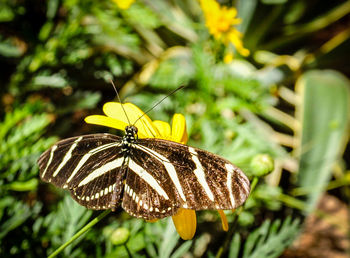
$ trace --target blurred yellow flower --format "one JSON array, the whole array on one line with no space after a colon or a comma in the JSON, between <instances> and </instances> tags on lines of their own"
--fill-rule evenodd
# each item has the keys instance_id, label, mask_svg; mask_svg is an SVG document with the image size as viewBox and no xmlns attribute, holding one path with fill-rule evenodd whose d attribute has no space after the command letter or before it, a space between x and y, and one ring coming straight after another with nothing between
<instances>
[{"instance_id":1,"label":"blurred yellow flower","mask_svg":"<svg viewBox=\"0 0 350 258\"><path fill-rule=\"evenodd\" d=\"M231 43L241 55L245 56L249 56L249 50L243 47L242 39L242 35L234 26L241 23L241 19L237 18L236 19L237 11L235 8L227 8L226 6L222 6L214 0L199 0L201 8L202 8L206 22L206 25L209 30L210 34L212 34L215 39L219 40L227 46Z\"/></svg>"},{"instance_id":2,"label":"blurred yellow flower","mask_svg":"<svg viewBox=\"0 0 350 258\"><path fill-rule=\"evenodd\" d=\"M129 8L135 1L136 0L113 0L114 4L115 2L116 4L120 9L124 9L124 10Z\"/></svg>"},{"instance_id":3,"label":"blurred yellow flower","mask_svg":"<svg viewBox=\"0 0 350 258\"><path fill-rule=\"evenodd\" d=\"M228 64L232 62L233 58L233 53L229 52L230 53L225 54L224 59L224 63Z\"/></svg>"},{"instance_id":4,"label":"blurred yellow flower","mask_svg":"<svg viewBox=\"0 0 350 258\"><path fill-rule=\"evenodd\" d=\"M174 114L172 121L172 127L166 122L157 120L153 121L140 109L136 106L130 103L123 104L116 102L107 102L103 107L103 111L106 115L92 115L85 118L85 123L100 125L122 130L124 131L127 125L132 124L138 128L138 138L157 138L164 139L184 144L186 144L188 139L186 128L186 124L185 117L181 114ZM177 231L183 240L187 240L192 239L195 233L197 224L195 210L180 208L176 214L172 216L173 222ZM228 226L226 217L223 211L219 211L222 222L223 228L227 232ZM123 110L122 106L123 105L124 109L127 114L127 118ZM148 222L155 222L156 220L151 220Z\"/></svg>"}]
</instances>

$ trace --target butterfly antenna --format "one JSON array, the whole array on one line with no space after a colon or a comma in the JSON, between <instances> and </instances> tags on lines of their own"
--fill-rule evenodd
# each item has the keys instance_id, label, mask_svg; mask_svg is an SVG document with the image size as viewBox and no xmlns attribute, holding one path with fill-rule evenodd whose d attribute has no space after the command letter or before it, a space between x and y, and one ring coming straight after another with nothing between
<instances>
[{"instance_id":1,"label":"butterfly antenna","mask_svg":"<svg viewBox=\"0 0 350 258\"><path fill-rule=\"evenodd\" d=\"M126 117L129 124L130 125L131 125L130 121L126 112L124 108L119 95L114 83L112 79L110 79L110 81L116 93L118 100L119 101L124 112Z\"/></svg>"},{"instance_id":2,"label":"butterfly antenna","mask_svg":"<svg viewBox=\"0 0 350 258\"><path fill-rule=\"evenodd\" d=\"M172 95L179 90L185 87L186 86L181 86L177 88L168 94L159 101L152 107L145 112L135 121L133 125L135 125L137 121L141 119L141 118L152 110L167 98Z\"/></svg>"}]
</instances>

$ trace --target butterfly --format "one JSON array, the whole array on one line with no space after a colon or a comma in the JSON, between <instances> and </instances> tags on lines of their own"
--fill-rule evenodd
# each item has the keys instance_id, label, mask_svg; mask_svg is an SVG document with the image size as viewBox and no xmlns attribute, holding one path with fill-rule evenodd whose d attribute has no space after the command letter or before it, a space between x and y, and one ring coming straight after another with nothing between
<instances>
[{"instance_id":1,"label":"butterfly","mask_svg":"<svg viewBox=\"0 0 350 258\"><path fill-rule=\"evenodd\" d=\"M93 134L74 137L62 140L55 144L41 155L38 161L41 179L63 189L67 189L75 200L80 204L90 209L101 210L110 209L115 210L119 205L132 216L149 220L162 218L176 214L180 208L199 210L225 210L234 209L243 204L249 195L250 189L250 182L242 170L227 160L215 154L196 148L168 140L153 138L138 138L138 128L134 125L126 125L124 137L108 134Z\"/></svg>"}]
</instances>

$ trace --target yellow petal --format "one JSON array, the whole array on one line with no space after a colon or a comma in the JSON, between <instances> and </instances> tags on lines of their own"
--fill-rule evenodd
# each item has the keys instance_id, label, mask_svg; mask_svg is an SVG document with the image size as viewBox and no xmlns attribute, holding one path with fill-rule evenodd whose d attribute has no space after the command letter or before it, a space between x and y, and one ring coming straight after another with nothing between
<instances>
[{"instance_id":1,"label":"yellow petal","mask_svg":"<svg viewBox=\"0 0 350 258\"><path fill-rule=\"evenodd\" d=\"M186 127L186 122L185 117L181 114L174 114L172 122L172 130L171 134L172 136L172 140L186 145L188 138Z\"/></svg>"},{"instance_id":2,"label":"yellow petal","mask_svg":"<svg viewBox=\"0 0 350 258\"><path fill-rule=\"evenodd\" d=\"M243 56L247 56L250 54L249 50L243 47L243 44L241 38L241 34L238 30L234 29L232 29L228 35L227 34L228 39L235 47L239 53Z\"/></svg>"},{"instance_id":3,"label":"yellow petal","mask_svg":"<svg viewBox=\"0 0 350 258\"><path fill-rule=\"evenodd\" d=\"M232 62L233 58L233 54L234 53L231 52L227 53L224 57L224 63L228 64Z\"/></svg>"},{"instance_id":4,"label":"yellow petal","mask_svg":"<svg viewBox=\"0 0 350 258\"><path fill-rule=\"evenodd\" d=\"M86 123L90 124L94 124L98 125L105 126L117 129L124 131L126 126L129 124L125 123L124 122L110 117L99 115L90 115L92 116L88 116L84 119ZM146 136L142 133L139 132L138 135L141 138L146 138Z\"/></svg>"},{"instance_id":5,"label":"yellow petal","mask_svg":"<svg viewBox=\"0 0 350 258\"><path fill-rule=\"evenodd\" d=\"M162 121L158 120L154 120L156 121L153 121L153 125L157 128L159 132L161 137L167 139L169 139L171 135L171 129L169 123Z\"/></svg>"},{"instance_id":6,"label":"yellow petal","mask_svg":"<svg viewBox=\"0 0 350 258\"><path fill-rule=\"evenodd\" d=\"M195 233L196 229L196 215L194 210L180 208L177 214L173 215L172 218L173 222L178 233L183 240L187 240L192 239Z\"/></svg>"},{"instance_id":7,"label":"yellow petal","mask_svg":"<svg viewBox=\"0 0 350 258\"><path fill-rule=\"evenodd\" d=\"M241 55L247 57L245 56L249 56L250 52L249 50L243 47L244 48L238 49L237 49Z\"/></svg>"},{"instance_id":8,"label":"yellow petal","mask_svg":"<svg viewBox=\"0 0 350 258\"><path fill-rule=\"evenodd\" d=\"M113 0L113 2L115 2L120 9L124 9L124 10L129 8L133 3L136 0Z\"/></svg>"},{"instance_id":9,"label":"yellow petal","mask_svg":"<svg viewBox=\"0 0 350 258\"><path fill-rule=\"evenodd\" d=\"M145 113L136 106L130 103L123 104L124 109L127 114L127 118L124 112L120 103L116 102L107 102L103 107L103 112L108 116L122 121L128 124L135 125L138 129L140 138L149 138L159 137L159 133L157 129L153 124L151 119L146 115L142 115ZM141 137L141 135L147 136L145 137Z\"/></svg>"},{"instance_id":10,"label":"yellow petal","mask_svg":"<svg viewBox=\"0 0 350 258\"><path fill-rule=\"evenodd\" d=\"M85 117L85 121L86 123L100 125L109 127L121 130L125 130L125 128L128 124L116 119L110 117L99 115L93 115Z\"/></svg>"},{"instance_id":11,"label":"yellow petal","mask_svg":"<svg viewBox=\"0 0 350 258\"><path fill-rule=\"evenodd\" d=\"M222 225L224 231L228 231L228 223L225 213L224 214L223 210L218 210L219 215L220 214Z\"/></svg>"}]
</instances>

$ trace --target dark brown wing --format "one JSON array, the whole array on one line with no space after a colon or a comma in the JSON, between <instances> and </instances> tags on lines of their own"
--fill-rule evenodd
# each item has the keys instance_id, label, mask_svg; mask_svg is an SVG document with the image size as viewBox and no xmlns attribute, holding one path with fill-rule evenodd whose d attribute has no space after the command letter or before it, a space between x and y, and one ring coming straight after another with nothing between
<instances>
[{"instance_id":1,"label":"dark brown wing","mask_svg":"<svg viewBox=\"0 0 350 258\"><path fill-rule=\"evenodd\" d=\"M130 158L143 169L137 168L136 170L148 172L147 178L153 178L147 182L141 176L136 173L128 173L126 179L128 186L132 191L131 198L127 197L125 193L122 204L128 212L137 217L144 217L149 219L163 217L161 214L155 212L156 207L163 212L166 216L174 214L179 207L197 210L210 209L233 209L243 204L249 195L250 189L249 181L242 171L237 167L228 161L212 153L173 142L159 139L140 139L133 145L132 154ZM171 201L165 199L163 192L165 192ZM139 204L147 203L146 208ZM137 198L132 198L134 191ZM129 163L129 169L133 170Z\"/></svg>"},{"instance_id":2,"label":"dark brown wing","mask_svg":"<svg viewBox=\"0 0 350 258\"><path fill-rule=\"evenodd\" d=\"M171 185L170 179L161 168L162 165L145 153L141 153L135 152L129 159L128 164L128 168L125 185L122 203L122 208L131 215L133 216L150 220L157 218L162 218L174 214L180 206L176 191L171 187L166 187Z\"/></svg>"},{"instance_id":3,"label":"dark brown wing","mask_svg":"<svg viewBox=\"0 0 350 258\"><path fill-rule=\"evenodd\" d=\"M95 134L75 137L63 140L57 143L41 155L38 161L40 169L40 176L44 181L52 183L58 187L68 189L73 197L79 203L88 208L95 209L102 209L113 208L119 201L123 186L122 184L125 173L125 160L121 150L121 138L110 134Z\"/></svg>"}]
</instances>

